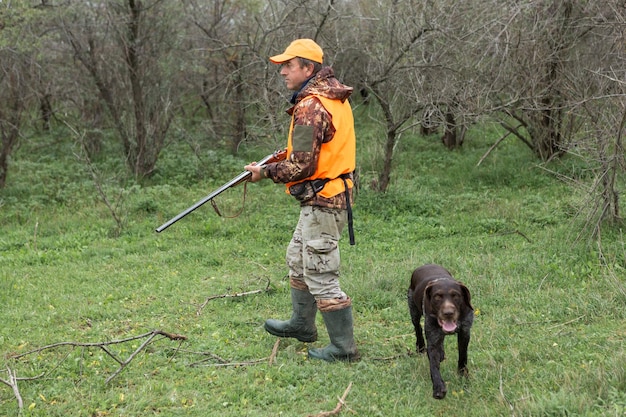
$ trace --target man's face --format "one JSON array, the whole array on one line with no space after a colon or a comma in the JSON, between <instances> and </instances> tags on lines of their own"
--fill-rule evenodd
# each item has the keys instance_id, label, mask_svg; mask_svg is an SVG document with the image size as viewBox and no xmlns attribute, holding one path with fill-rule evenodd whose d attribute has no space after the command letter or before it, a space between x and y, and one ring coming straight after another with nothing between
<instances>
[{"instance_id":1,"label":"man's face","mask_svg":"<svg viewBox=\"0 0 626 417\"><path fill-rule=\"evenodd\" d=\"M312 75L313 67L312 65L305 66L301 66L300 62L298 58L294 58L281 64L280 74L284 77L285 82L288 89L294 91L299 90L303 83Z\"/></svg>"}]
</instances>

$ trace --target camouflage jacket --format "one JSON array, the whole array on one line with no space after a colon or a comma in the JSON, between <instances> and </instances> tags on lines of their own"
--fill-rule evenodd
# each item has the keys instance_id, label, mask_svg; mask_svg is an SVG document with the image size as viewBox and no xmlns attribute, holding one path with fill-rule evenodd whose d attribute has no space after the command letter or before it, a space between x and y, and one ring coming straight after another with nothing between
<instances>
[{"instance_id":1,"label":"camouflage jacket","mask_svg":"<svg viewBox=\"0 0 626 417\"><path fill-rule=\"evenodd\" d=\"M311 95L318 95L332 99L345 100L351 95L353 88L342 84L335 77L332 68L324 67L299 91L295 93L292 99L293 106L286 111L294 120L294 132L298 131L298 126L307 128L306 133L312 132L310 150L294 150L287 160L267 165L263 174L277 183L285 184L291 182L304 180L315 173L322 143L332 140L335 130L330 113L325 109L319 99ZM341 193L328 199L318 195L312 199L300 204L343 209L347 209L345 193ZM352 187L349 193L352 201ZM302 149L309 147L305 145Z\"/></svg>"}]
</instances>

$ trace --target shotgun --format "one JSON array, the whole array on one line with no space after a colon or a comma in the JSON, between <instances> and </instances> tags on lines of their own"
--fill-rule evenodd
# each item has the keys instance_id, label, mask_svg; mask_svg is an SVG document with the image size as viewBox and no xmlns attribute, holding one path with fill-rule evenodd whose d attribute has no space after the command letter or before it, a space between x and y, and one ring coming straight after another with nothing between
<instances>
[{"instance_id":1,"label":"shotgun","mask_svg":"<svg viewBox=\"0 0 626 417\"><path fill-rule=\"evenodd\" d=\"M158 234L176 222L189 214L206 203L210 201L228 189L238 185L243 182L248 180L251 175L250 171L245 171L240 174L211 193L204 198L155 229ZM286 150L278 150L272 154L268 155L256 164L262 166L267 164L281 161L286 158Z\"/></svg>"}]
</instances>

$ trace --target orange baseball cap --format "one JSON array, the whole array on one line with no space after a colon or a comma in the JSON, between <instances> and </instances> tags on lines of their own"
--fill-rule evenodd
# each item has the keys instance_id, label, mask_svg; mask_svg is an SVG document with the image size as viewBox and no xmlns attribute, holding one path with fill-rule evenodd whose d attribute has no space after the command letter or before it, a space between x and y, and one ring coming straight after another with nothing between
<instances>
[{"instance_id":1,"label":"orange baseball cap","mask_svg":"<svg viewBox=\"0 0 626 417\"><path fill-rule=\"evenodd\" d=\"M321 47L311 39L297 39L290 44L282 54L270 57L269 60L277 65L297 57L304 58L319 63L323 63L323 51Z\"/></svg>"}]
</instances>

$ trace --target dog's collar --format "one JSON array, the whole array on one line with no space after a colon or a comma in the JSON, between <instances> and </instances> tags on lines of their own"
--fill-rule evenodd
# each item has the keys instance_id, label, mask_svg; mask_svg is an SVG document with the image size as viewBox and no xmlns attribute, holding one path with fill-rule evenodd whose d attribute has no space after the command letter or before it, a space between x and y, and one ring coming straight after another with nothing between
<instances>
[{"instance_id":1,"label":"dog's collar","mask_svg":"<svg viewBox=\"0 0 626 417\"><path fill-rule=\"evenodd\" d=\"M440 277L436 277L430 281L429 282L427 285L431 283L440 281L445 280L452 280L454 279L449 276L438 276Z\"/></svg>"}]
</instances>

